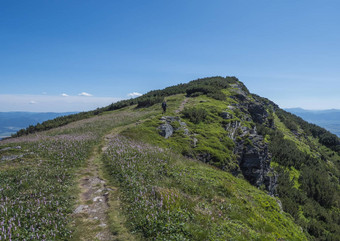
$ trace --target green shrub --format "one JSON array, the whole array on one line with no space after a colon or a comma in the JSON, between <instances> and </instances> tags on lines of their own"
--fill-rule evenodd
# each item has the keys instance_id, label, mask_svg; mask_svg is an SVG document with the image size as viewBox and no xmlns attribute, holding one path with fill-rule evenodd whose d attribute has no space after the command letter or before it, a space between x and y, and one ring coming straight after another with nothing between
<instances>
[{"instance_id":1,"label":"green shrub","mask_svg":"<svg viewBox=\"0 0 340 241\"><path fill-rule=\"evenodd\" d=\"M202 121L206 118L208 113L207 112L205 109L201 108L198 108L192 107L190 108L185 108L182 112L183 116L188 119L192 122L196 124L200 123Z\"/></svg>"},{"instance_id":2,"label":"green shrub","mask_svg":"<svg viewBox=\"0 0 340 241\"><path fill-rule=\"evenodd\" d=\"M146 97L138 100L137 103L137 105L138 103L137 108L145 107L148 107L158 103L161 103L163 101L163 97L159 96L154 96L150 97Z\"/></svg>"},{"instance_id":3,"label":"green shrub","mask_svg":"<svg viewBox=\"0 0 340 241\"><path fill-rule=\"evenodd\" d=\"M215 92L209 93L208 92L207 96L213 98L217 100L222 100L222 101L226 99L226 95L220 91Z\"/></svg>"}]
</instances>

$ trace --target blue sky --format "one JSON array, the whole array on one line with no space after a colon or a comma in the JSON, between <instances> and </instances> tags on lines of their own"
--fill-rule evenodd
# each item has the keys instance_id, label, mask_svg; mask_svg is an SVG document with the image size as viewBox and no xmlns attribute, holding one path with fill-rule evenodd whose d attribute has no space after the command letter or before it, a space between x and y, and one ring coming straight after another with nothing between
<instances>
[{"instance_id":1,"label":"blue sky","mask_svg":"<svg viewBox=\"0 0 340 241\"><path fill-rule=\"evenodd\" d=\"M250 91L273 100L282 107L301 107L309 109L340 108L340 30L340 1L283 0L187 1L183 0L161 1L105 1L71 0L27 1L5 0L0 2L0 111L78 111L91 109L108 104L119 99L129 98L128 93L145 93L150 90L157 89L207 76L236 76L247 85Z\"/></svg>"}]
</instances>

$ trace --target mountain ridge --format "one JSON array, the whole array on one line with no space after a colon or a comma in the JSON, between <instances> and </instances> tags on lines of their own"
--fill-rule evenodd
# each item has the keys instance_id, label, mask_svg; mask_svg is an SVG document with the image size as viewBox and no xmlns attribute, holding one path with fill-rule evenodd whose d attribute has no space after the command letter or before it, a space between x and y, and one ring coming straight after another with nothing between
<instances>
[{"instance_id":1,"label":"mountain ridge","mask_svg":"<svg viewBox=\"0 0 340 241\"><path fill-rule=\"evenodd\" d=\"M129 126L122 129L117 138L111 138L109 144L102 155L102 170L108 181L114 183L121 192L123 214L129 222L126 229L140 234L143 238L208 240L246 239L271 240L283 239L294 240L336 240L340 237L339 220L339 195L340 143L339 138L322 128L306 122L302 119L281 109L270 100L250 93L246 86L235 77L213 77L200 79L161 90L151 91L139 98L121 101L93 111L65 117L17 133L18 139L12 138L1 144L31 139L24 134L46 135L47 139L65 135L73 136L78 133L87 138L112 130L112 125L127 126L123 123L112 124L112 119L127 116ZM164 98L169 105L165 115L161 113L160 105ZM84 136L86 125L90 132ZM222 207L231 204L232 209ZM185 107L178 111L183 102ZM171 197L171 203L164 201ZM140 201L134 207L136 198Z\"/></svg>"}]
</instances>

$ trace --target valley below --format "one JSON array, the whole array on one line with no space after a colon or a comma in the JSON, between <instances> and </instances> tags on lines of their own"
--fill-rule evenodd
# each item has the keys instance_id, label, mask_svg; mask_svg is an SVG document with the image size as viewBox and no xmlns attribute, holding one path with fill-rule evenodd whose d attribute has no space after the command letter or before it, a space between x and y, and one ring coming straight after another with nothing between
<instances>
[{"instance_id":1,"label":"valley below","mask_svg":"<svg viewBox=\"0 0 340 241\"><path fill-rule=\"evenodd\" d=\"M335 134L339 137L340 137L340 110L335 109L325 110L306 110L299 108L289 108L291 109L286 109L286 111L290 112L300 117L309 122L320 126Z\"/></svg>"},{"instance_id":2,"label":"valley below","mask_svg":"<svg viewBox=\"0 0 340 241\"><path fill-rule=\"evenodd\" d=\"M27 128L30 125L35 125L54 118L67 115L73 114L77 112L73 112L58 113L48 112L44 113L36 112L0 112L0 140L4 138L9 137L13 134L14 134L21 129Z\"/></svg>"}]
</instances>

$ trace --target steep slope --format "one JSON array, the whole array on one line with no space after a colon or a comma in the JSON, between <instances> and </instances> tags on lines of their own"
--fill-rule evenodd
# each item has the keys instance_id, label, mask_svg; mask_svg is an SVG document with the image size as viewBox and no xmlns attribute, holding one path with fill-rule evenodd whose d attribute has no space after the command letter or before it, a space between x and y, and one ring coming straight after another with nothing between
<instances>
[{"instance_id":1,"label":"steep slope","mask_svg":"<svg viewBox=\"0 0 340 241\"><path fill-rule=\"evenodd\" d=\"M76 234L89 234L96 236L102 227L90 222L80 227L73 223L74 217L71 213L77 206L73 199L79 196L71 193L82 170L90 170L88 161L93 149L105 151L96 155L102 179L114 187L108 194L108 200L113 208L109 208L109 228L117 239L204 240L307 240L339 240L339 162L340 143L338 138L320 127L309 124L301 119L282 110L272 102L250 93L236 77L214 77L202 79L156 91L152 91L141 97L116 103L98 110L57 119L19 132L18 137L30 132L35 134L1 141L0 184L7 187L0 190L2 196L0 212L6 217L3 221L2 237L9 234L27 238L32 236L41 238L43 234L48 238L69 239ZM23 175L33 172L42 174L46 179L37 186L31 184L39 180L39 175ZM161 113L160 103L165 98L169 106L165 115ZM41 210L41 197L45 202L53 204L51 208ZM23 201L33 195L37 200L29 205ZM103 138L113 130L114 134L105 145ZM31 219L25 219L26 208L30 209ZM59 220L56 226L44 220ZM31 227L27 232L21 227Z\"/></svg>"},{"instance_id":2,"label":"steep slope","mask_svg":"<svg viewBox=\"0 0 340 241\"><path fill-rule=\"evenodd\" d=\"M187 88L185 94L187 99L184 110L179 114L174 111L170 110L166 116L160 115L149 121L124 133L127 136L164 147L171 148L175 151L230 172L235 176L242 177L257 187L267 191L271 195L279 197L282 202L284 210L293 216L297 224L301 226L311 239L328 240L340 240L339 212L340 142L337 137L324 129L304 121L300 118L282 110L272 102L266 99L250 93L243 84L235 79L216 77L201 80L200 84L194 88ZM170 102L183 100L184 94L165 98ZM211 94L210 90L217 87L216 94ZM215 84L220 81L228 84Z\"/></svg>"}]
</instances>

